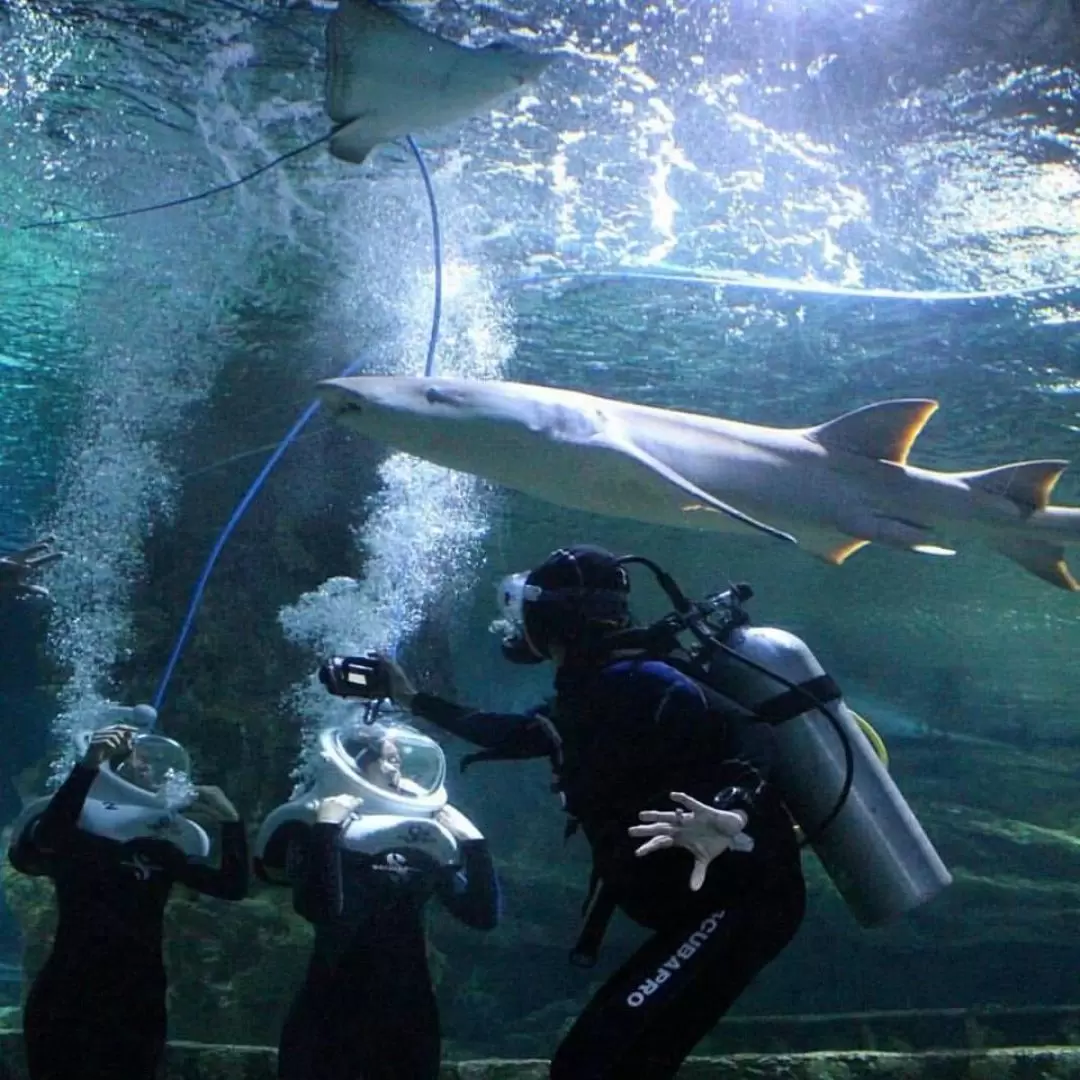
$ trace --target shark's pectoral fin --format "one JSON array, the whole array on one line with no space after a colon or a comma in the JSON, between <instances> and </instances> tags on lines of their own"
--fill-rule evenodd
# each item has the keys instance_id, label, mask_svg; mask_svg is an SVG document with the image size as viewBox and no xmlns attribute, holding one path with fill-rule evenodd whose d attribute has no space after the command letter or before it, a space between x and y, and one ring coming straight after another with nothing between
<instances>
[{"instance_id":1,"label":"shark's pectoral fin","mask_svg":"<svg viewBox=\"0 0 1080 1080\"><path fill-rule=\"evenodd\" d=\"M863 538L846 536L838 532L820 530L812 532L800 530L799 541L801 547L822 560L834 566L843 565L850 557L871 544L871 540ZM956 555L954 550L936 545L924 543L906 543L896 540L888 543L889 546L919 554L942 556Z\"/></svg>"},{"instance_id":2,"label":"shark's pectoral fin","mask_svg":"<svg viewBox=\"0 0 1080 1080\"><path fill-rule=\"evenodd\" d=\"M864 547L869 545L870 541L846 536L834 530L818 530L810 531L800 529L799 540L800 547L831 565L840 566L849 558Z\"/></svg>"},{"instance_id":3,"label":"shark's pectoral fin","mask_svg":"<svg viewBox=\"0 0 1080 1080\"><path fill-rule=\"evenodd\" d=\"M1026 513L1046 509L1053 489L1069 462L1060 460L1038 460L1008 464L990 469L958 474L970 486L990 494L1007 498Z\"/></svg>"},{"instance_id":4,"label":"shark's pectoral fin","mask_svg":"<svg viewBox=\"0 0 1080 1080\"><path fill-rule=\"evenodd\" d=\"M383 139L374 135L371 130L371 125L367 116L360 116L352 121L341 125L335 130L329 144L329 151L336 158L353 164L362 164Z\"/></svg>"},{"instance_id":5,"label":"shark's pectoral fin","mask_svg":"<svg viewBox=\"0 0 1080 1080\"><path fill-rule=\"evenodd\" d=\"M1080 591L1080 584L1070 571L1065 559L1065 551L1062 545L1039 539L1015 536L999 536L994 539L993 546L997 550L1046 582L1068 591Z\"/></svg>"},{"instance_id":6,"label":"shark's pectoral fin","mask_svg":"<svg viewBox=\"0 0 1080 1080\"><path fill-rule=\"evenodd\" d=\"M628 440L609 437L605 442L612 448L633 458L654 473L677 488L692 500L683 508L688 511L708 511L722 513L750 527L791 543L797 543L796 538L790 534L761 522L717 499L684 477L674 469Z\"/></svg>"},{"instance_id":7,"label":"shark's pectoral fin","mask_svg":"<svg viewBox=\"0 0 1080 1080\"><path fill-rule=\"evenodd\" d=\"M899 399L870 404L807 430L806 434L828 450L836 450L902 465L906 463L910 448L932 414L938 407L938 402L928 399Z\"/></svg>"},{"instance_id":8,"label":"shark's pectoral fin","mask_svg":"<svg viewBox=\"0 0 1080 1080\"><path fill-rule=\"evenodd\" d=\"M934 543L934 532L932 528L918 521L878 512L867 512L836 521L840 530L859 541L859 545L852 550L842 554L842 558L846 558L863 543L874 542L895 549L936 556L951 556L956 554L955 550Z\"/></svg>"}]
</instances>

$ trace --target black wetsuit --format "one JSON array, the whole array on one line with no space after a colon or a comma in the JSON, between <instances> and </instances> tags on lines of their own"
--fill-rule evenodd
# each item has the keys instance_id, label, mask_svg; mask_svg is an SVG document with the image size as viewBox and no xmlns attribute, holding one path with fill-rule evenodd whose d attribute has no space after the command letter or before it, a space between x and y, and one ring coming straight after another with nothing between
<instances>
[{"instance_id":1,"label":"black wetsuit","mask_svg":"<svg viewBox=\"0 0 1080 1080\"><path fill-rule=\"evenodd\" d=\"M280 1041L278 1075L281 1080L436 1080L440 1070L441 1040L437 1007L428 967L421 908L433 892L459 920L477 929L493 929L498 919L498 884L485 840L461 842L462 868L441 868L414 849L402 848L374 856L342 850L338 843L340 825L316 824L299 836L289 861L294 881L294 908L316 927L315 943L305 982L292 1005Z\"/></svg>"},{"instance_id":2,"label":"black wetsuit","mask_svg":"<svg viewBox=\"0 0 1080 1080\"><path fill-rule=\"evenodd\" d=\"M773 742L769 726L736 717L719 697L666 663L640 658L558 670L551 709L531 715L473 712L431 695L416 694L412 712L484 748L501 758L552 757L570 813L586 834L606 897L653 935L619 968L592 999L554 1054L550 1076L559 1080L667 1080L761 970L791 940L803 917L805 893L794 826L770 778ZM671 791L682 791L719 808L744 811L749 818L745 831L755 841L752 853L728 851L711 863L703 888L695 894L688 886L693 860L688 852L670 848L639 859L633 852L642 842L626 834L641 809L673 809Z\"/></svg>"},{"instance_id":3,"label":"black wetsuit","mask_svg":"<svg viewBox=\"0 0 1080 1080\"><path fill-rule=\"evenodd\" d=\"M163 913L174 882L220 898L239 900L246 896L248 875L245 831L242 822L223 824L221 869L189 859L174 844L154 838L140 838L122 843L86 832L76 825L97 770L79 764L75 768L36 821L17 838L10 851L11 863L21 872L52 877L55 886L59 918L52 950L30 991L24 1014L24 1032L30 1080L153 1080L166 1039L166 978L162 957Z\"/></svg>"}]
</instances>

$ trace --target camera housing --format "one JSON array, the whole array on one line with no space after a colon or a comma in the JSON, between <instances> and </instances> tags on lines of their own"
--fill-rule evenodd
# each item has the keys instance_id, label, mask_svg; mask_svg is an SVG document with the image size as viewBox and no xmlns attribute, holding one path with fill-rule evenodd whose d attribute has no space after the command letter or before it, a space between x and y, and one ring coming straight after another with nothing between
<instances>
[{"instance_id":1,"label":"camera housing","mask_svg":"<svg viewBox=\"0 0 1080 1080\"><path fill-rule=\"evenodd\" d=\"M320 680L330 693L338 697L371 700L387 699L391 697L389 673L383 661L374 654L356 657L334 657L320 666L318 674Z\"/></svg>"}]
</instances>

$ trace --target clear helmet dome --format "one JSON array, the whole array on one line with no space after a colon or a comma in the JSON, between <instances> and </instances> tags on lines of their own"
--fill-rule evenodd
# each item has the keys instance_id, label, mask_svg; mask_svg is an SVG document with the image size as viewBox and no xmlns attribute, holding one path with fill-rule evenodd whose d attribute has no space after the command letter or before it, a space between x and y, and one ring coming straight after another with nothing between
<instances>
[{"instance_id":1,"label":"clear helmet dome","mask_svg":"<svg viewBox=\"0 0 1080 1080\"><path fill-rule=\"evenodd\" d=\"M189 785L192 768L190 756L183 746L174 740L161 735L151 734L139 734L133 738L131 752L118 762L110 763L111 770L117 777L138 788L156 794L163 794L176 787Z\"/></svg>"},{"instance_id":2,"label":"clear helmet dome","mask_svg":"<svg viewBox=\"0 0 1080 1080\"><path fill-rule=\"evenodd\" d=\"M418 731L407 727L375 725L371 727L350 728L338 732L336 738L355 775L366 784L399 797L420 799L434 795L443 787L446 768L445 757L441 748L434 740Z\"/></svg>"}]
</instances>

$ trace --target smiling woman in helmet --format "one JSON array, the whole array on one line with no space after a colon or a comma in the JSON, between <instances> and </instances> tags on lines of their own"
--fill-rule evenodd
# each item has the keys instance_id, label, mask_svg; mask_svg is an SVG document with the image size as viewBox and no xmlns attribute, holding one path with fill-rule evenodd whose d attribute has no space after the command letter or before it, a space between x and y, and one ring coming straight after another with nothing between
<instances>
[{"instance_id":1,"label":"smiling woman in helmet","mask_svg":"<svg viewBox=\"0 0 1080 1080\"><path fill-rule=\"evenodd\" d=\"M292 886L294 909L315 927L315 942L305 979L292 1004L279 1042L278 1075L282 1080L350 1080L369 1076L389 1080L437 1080L441 1057L439 1018L428 963L422 911L433 895L461 922L480 930L493 928L498 919L498 886L485 839L466 817L446 802L444 756L436 741L409 726L358 723L322 732L310 775L289 801L269 814L256 839L255 871L267 881Z\"/></svg>"},{"instance_id":2,"label":"smiling woman in helmet","mask_svg":"<svg viewBox=\"0 0 1080 1080\"><path fill-rule=\"evenodd\" d=\"M398 746L389 736L378 740L377 744L362 751L356 758L356 764L362 776L371 783L395 791L402 790L402 756Z\"/></svg>"}]
</instances>

